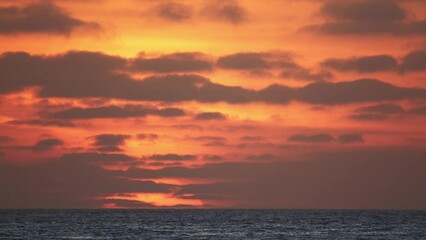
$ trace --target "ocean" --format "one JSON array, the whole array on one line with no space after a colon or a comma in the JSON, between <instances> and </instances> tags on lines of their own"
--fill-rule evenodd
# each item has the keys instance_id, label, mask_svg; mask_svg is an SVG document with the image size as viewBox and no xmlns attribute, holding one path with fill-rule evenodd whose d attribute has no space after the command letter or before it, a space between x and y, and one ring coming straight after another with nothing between
<instances>
[{"instance_id":1,"label":"ocean","mask_svg":"<svg viewBox=\"0 0 426 240\"><path fill-rule=\"evenodd\" d=\"M0 239L426 239L426 211L368 211L330 210L185 210L169 210L0 210Z\"/></svg>"}]
</instances>

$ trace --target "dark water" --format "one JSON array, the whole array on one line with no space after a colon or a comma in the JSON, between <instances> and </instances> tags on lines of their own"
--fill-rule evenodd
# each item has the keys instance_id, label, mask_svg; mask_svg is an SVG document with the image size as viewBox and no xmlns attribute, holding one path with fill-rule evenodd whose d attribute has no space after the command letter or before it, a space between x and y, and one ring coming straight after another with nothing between
<instances>
[{"instance_id":1,"label":"dark water","mask_svg":"<svg viewBox=\"0 0 426 240\"><path fill-rule=\"evenodd\" d=\"M426 211L333 211L311 210L0 210L0 239L426 239Z\"/></svg>"}]
</instances>

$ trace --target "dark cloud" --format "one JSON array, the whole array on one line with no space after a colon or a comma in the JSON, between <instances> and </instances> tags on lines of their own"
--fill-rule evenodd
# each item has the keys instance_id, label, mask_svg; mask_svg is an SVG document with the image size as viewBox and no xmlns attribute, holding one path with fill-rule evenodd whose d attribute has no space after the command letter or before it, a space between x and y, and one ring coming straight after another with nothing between
<instances>
[{"instance_id":1,"label":"dark cloud","mask_svg":"<svg viewBox=\"0 0 426 240\"><path fill-rule=\"evenodd\" d=\"M63 141L59 139L56 139L52 138L50 139L46 139L38 141L34 147L33 150L37 152L47 151L57 146L63 145Z\"/></svg>"},{"instance_id":2,"label":"dark cloud","mask_svg":"<svg viewBox=\"0 0 426 240\"><path fill-rule=\"evenodd\" d=\"M305 135L297 134L298 135L293 135L288 138L289 141L298 142L316 143L329 142L333 141L334 139L331 135L327 134L306 135Z\"/></svg>"},{"instance_id":3,"label":"dark cloud","mask_svg":"<svg viewBox=\"0 0 426 240\"><path fill-rule=\"evenodd\" d=\"M426 90L422 89L397 87L391 84L372 79L360 79L355 81L331 83L323 82L317 82L306 86L299 89L296 99L302 102L317 104L331 105L338 104L344 104L362 102L368 102L390 100L394 100L414 98L426 98Z\"/></svg>"},{"instance_id":4,"label":"dark cloud","mask_svg":"<svg viewBox=\"0 0 426 240\"><path fill-rule=\"evenodd\" d=\"M265 154L255 155L250 155L246 157L247 160L254 161L271 161L281 160L281 157L272 154L266 153Z\"/></svg>"},{"instance_id":5,"label":"dark cloud","mask_svg":"<svg viewBox=\"0 0 426 240\"><path fill-rule=\"evenodd\" d=\"M176 75L154 76L139 80L134 80L130 76L113 73L117 70L125 68L126 59L90 52L70 52L63 55L45 56L32 56L25 53L8 53L0 55L0 73L4 79L10 80L0 82L0 93L9 93L19 91L29 87L40 86L39 97L86 98L111 98L131 100L177 102L187 101L236 103L263 102L279 104L286 104L293 100L309 103L326 105L376 101L426 98L426 90L417 88L403 88L373 79L362 79L346 82L338 82L334 83L318 82L310 84L300 88L293 88L276 84L259 90L252 90L237 86L227 86L214 83L204 77L196 75ZM147 112L130 104L128 109L120 109L116 107L102 107L90 109L80 108L71 109L63 116L56 116L60 118L90 118L101 115L105 117L144 116ZM148 110L151 114L163 116L171 116L182 115L181 110L174 109L168 110Z\"/></svg>"},{"instance_id":6,"label":"dark cloud","mask_svg":"<svg viewBox=\"0 0 426 240\"><path fill-rule=\"evenodd\" d=\"M152 9L156 16L162 19L174 22L180 22L188 20L193 16L193 9L189 6L181 3L175 2L163 2L165 3L161 3Z\"/></svg>"},{"instance_id":7,"label":"dark cloud","mask_svg":"<svg viewBox=\"0 0 426 240\"><path fill-rule=\"evenodd\" d=\"M289 87L276 84L274 84L260 90L257 92L258 98L265 102L280 104L285 104L290 102L295 96L296 89L293 89Z\"/></svg>"},{"instance_id":8,"label":"dark cloud","mask_svg":"<svg viewBox=\"0 0 426 240\"><path fill-rule=\"evenodd\" d=\"M363 143L364 141L363 136L360 134L342 134L337 137L337 141L340 143L346 144L351 143Z\"/></svg>"},{"instance_id":9,"label":"dark cloud","mask_svg":"<svg viewBox=\"0 0 426 240\"><path fill-rule=\"evenodd\" d=\"M205 184L192 184L182 186L176 195L191 194L194 198L203 200L220 199L231 199L237 203L236 207L265 208L310 208L317 209L321 208L344 209L424 209L426 205L426 194L423 190L426 179L424 172L426 165L426 154L425 149L375 148L373 149L353 149L336 152L321 152L309 155L302 161L279 161L268 163L224 163L208 164L198 168L175 167L167 167L159 170L139 169L132 168L122 174L127 177L164 178L223 179L227 180L219 183Z\"/></svg>"},{"instance_id":10,"label":"dark cloud","mask_svg":"<svg viewBox=\"0 0 426 240\"><path fill-rule=\"evenodd\" d=\"M72 108L57 112L51 113L49 116L53 118L64 119L80 119L103 118L119 118L140 117L144 117L148 115L152 115L164 117L174 117L183 116L186 114L183 110L176 108L165 108L161 109L151 108L143 106L137 105L125 105L121 107L119 106L108 106L92 108L84 108L78 107Z\"/></svg>"},{"instance_id":11,"label":"dark cloud","mask_svg":"<svg viewBox=\"0 0 426 240\"><path fill-rule=\"evenodd\" d=\"M204 146L216 147L227 146L227 140L225 137L215 136L199 136L201 137L196 137L192 139L203 143L203 147Z\"/></svg>"},{"instance_id":12,"label":"dark cloud","mask_svg":"<svg viewBox=\"0 0 426 240\"><path fill-rule=\"evenodd\" d=\"M182 72L192 72L209 71L213 69L212 63L207 57L200 53L194 53L188 52L186 53L179 53L169 54L163 55L157 58L145 58L143 55L140 57L131 61L130 69L134 71L151 72L165 73Z\"/></svg>"},{"instance_id":13,"label":"dark cloud","mask_svg":"<svg viewBox=\"0 0 426 240\"><path fill-rule=\"evenodd\" d=\"M227 117L223 114L219 112L205 112L203 113L197 114L195 117L196 120L225 120L226 118Z\"/></svg>"},{"instance_id":14,"label":"dark cloud","mask_svg":"<svg viewBox=\"0 0 426 240\"><path fill-rule=\"evenodd\" d=\"M222 56L217 59L217 66L221 68L234 70L238 70L263 71L275 68L291 68L299 66L294 62L289 53L283 52L239 52L233 54Z\"/></svg>"},{"instance_id":15,"label":"dark cloud","mask_svg":"<svg viewBox=\"0 0 426 240\"><path fill-rule=\"evenodd\" d=\"M405 111L404 110L400 105L392 103L380 103L382 104L378 104L361 107L356 109L355 111L361 113L374 113L385 114L402 113Z\"/></svg>"},{"instance_id":16,"label":"dark cloud","mask_svg":"<svg viewBox=\"0 0 426 240\"><path fill-rule=\"evenodd\" d=\"M328 68L339 71L354 71L362 73L368 73L380 71L396 71L398 67L398 63L393 57L386 55L374 55L376 56L355 57L347 59L328 59L323 62L322 65Z\"/></svg>"},{"instance_id":17,"label":"dark cloud","mask_svg":"<svg viewBox=\"0 0 426 240\"><path fill-rule=\"evenodd\" d=\"M326 1L319 13L326 18L327 22L323 24L307 26L304 30L312 31L327 34L343 35L350 34L381 34L404 35L426 35L426 20L412 21L408 21L406 11L400 6L398 1L394 0L361 0L339 1Z\"/></svg>"},{"instance_id":18,"label":"dark cloud","mask_svg":"<svg viewBox=\"0 0 426 240\"><path fill-rule=\"evenodd\" d=\"M283 78L287 78L303 80L308 81L324 81L328 80L332 78L332 74L329 72L324 70L316 72L312 72L311 70L298 66L300 67L296 67L289 69L285 70L279 75Z\"/></svg>"},{"instance_id":19,"label":"dark cloud","mask_svg":"<svg viewBox=\"0 0 426 240\"><path fill-rule=\"evenodd\" d=\"M260 136L251 136L247 135L249 136L244 136L240 137L240 140L243 141L259 141L264 139Z\"/></svg>"},{"instance_id":20,"label":"dark cloud","mask_svg":"<svg viewBox=\"0 0 426 240\"><path fill-rule=\"evenodd\" d=\"M100 147L96 147L96 151L103 152L107 152L105 153L112 152L122 152L123 150L123 149L117 146L102 146Z\"/></svg>"},{"instance_id":21,"label":"dark cloud","mask_svg":"<svg viewBox=\"0 0 426 240\"><path fill-rule=\"evenodd\" d=\"M354 113L349 116L350 119L357 120L384 120L390 116L388 115L395 114L401 114L405 112L405 111L400 105L392 103L379 103L381 104L377 104L361 107L355 109Z\"/></svg>"},{"instance_id":22,"label":"dark cloud","mask_svg":"<svg viewBox=\"0 0 426 240\"><path fill-rule=\"evenodd\" d=\"M22 52L10 52L0 55L0 72L3 78L9 81L0 81L0 93L8 93L22 90L27 87L39 86L42 87L41 96L50 97L50 96L65 97L112 97L114 85L127 84L130 80L121 75L112 74L112 71L123 68L125 64L125 60L120 58L106 55L94 52L71 52L61 55L48 56L32 55ZM114 89L118 93L121 88Z\"/></svg>"},{"instance_id":23,"label":"dark cloud","mask_svg":"<svg viewBox=\"0 0 426 240\"><path fill-rule=\"evenodd\" d=\"M134 161L137 159L133 157L125 154L113 153L106 153L86 152L82 152L80 153L72 153L66 154L61 157L61 160L68 161L72 161L76 159L80 161L88 162L93 163L110 163L125 162L129 162Z\"/></svg>"},{"instance_id":24,"label":"dark cloud","mask_svg":"<svg viewBox=\"0 0 426 240\"><path fill-rule=\"evenodd\" d=\"M216 136L200 136L192 139L194 139L194 140L203 142L218 141L224 141L228 140L224 137Z\"/></svg>"},{"instance_id":25,"label":"dark cloud","mask_svg":"<svg viewBox=\"0 0 426 240\"><path fill-rule=\"evenodd\" d=\"M92 163L99 161L108 162L126 159L125 155L88 153L78 153L76 154L68 154L58 159L53 159L42 163L23 166L14 166L1 163L0 170L0 192L2 196L0 199L0 208L101 208L104 200L95 200L108 195L138 193L169 193L174 187L173 185L159 184L149 181L135 181L125 178L118 178L114 171L107 171Z\"/></svg>"},{"instance_id":26,"label":"dark cloud","mask_svg":"<svg viewBox=\"0 0 426 240\"><path fill-rule=\"evenodd\" d=\"M419 107L415 108L414 108L410 110L409 109L409 113L419 115L426 115L426 105L422 106Z\"/></svg>"},{"instance_id":27,"label":"dark cloud","mask_svg":"<svg viewBox=\"0 0 426 240\"><path fill-rule=\"evenodd\" d=\"M123 151L120 147L124 145L126 140L130 138L130 136L129 135L115 134L101 134L91 137L96 141L91 145L95 146L98 151L105 152L116 152Z\"/></svg>"},{"instance_id":28,"label":"dark cloud","mask_svg":"<svg viewBox=\"0 0 426 240\"><path fill-rule=\"evenodd\" d=\"M224 157L219 155L204 155L203 158L203 160L208 161L220 161L224 159Z\"/></svg>"},{"instance_id":29,"label":"dark cloud","mask_svg":"<svg viewBox=\"0 0 426 240\"><path fill-rule=\"evenodd\" d=\"M34 119L32 120L14 120L6 122L7 124L18 125L30 125L48 127L48 126L65 127L75 127L75 126L72 122L65 120L56 120L38 119Z\"/></svg>"},{"instance_id":30,"label":"dark cloud","mask_svg":"<svg viewBox=\"0 0 426 240\"><path fill-rule=\"evenodd\" d=\"M193 155L184 155L169 153L171 154L155 154L151 156L144 158L147 159L151 160L172 161L177 161L192 160L196 160L197 158L197 156Z\"/></svg>"},{"instance_id":31,"label":"dark cloud","mask_svg":"<svg viewBox=\"0 0 426 240\"><path fill-rule=\"evenodd\" d=\"M82 161L90 163L108 163L127 162L131 162L137 160L137 159L128 155L119 153L108 153L86 152L82 152L80 153L72 153L64 154L61 158L62 160L69 161Z\"/></svg>"},{"instance_id":32,"label":"dark cloud","mask_svg":"<svg viewBox=\"0 0 426 240\"><path fill-rule=\"evenodd\" d=\"M40 1L40 2L28 4L22 7L12 6L0 7L0 34L34 33L42 33L53 34L68 35L77 28L82 27L96 30L100 30L100 25L93 22L87 22L73 17L63 10L49 1Z\"/></svg>"},{"instance_id":33,"label":"dark cloud","mask_svg":"<svg viewBox=\"0 0 426 240\"><path fill-rule=\"evenodd\" d=\"M203 142L203 146L216 147L222 147L227 146L227 143L224 141L212 141L204 143Z\"/></svg>"},{"instance_id":34,"label":"dark cloud","mask_svg":"<svg viewBox=\"0 0 426 240\"><path fill-rule=\"evenodd\" d=\"M249 131L257 129L259 129L259 126L252 125L246 124L240 124L238 125L212 125L211 124L210 129L217 131L226 132L245 131Z\"/></svg>"},{"instance_id":35,"label":"dark cloud","mask_svg":"<svg viewBox=\"0 0 426 240\"><path fill-rule=\"evenodd\" d=\"M377 113L355 113L350 115L347 117L353 120L366 120L364 121L373 120L385 120L388 116L387 114Z\"/></svg>"},{"instance_id":36,"label":"dark cloud","mask_svg":"<svg viewBox=\"0 0 426 240\"><path fill-rule=\"evenodd\" d=\"M393 0L351 0L347 1L329 1L321 7L320 13L324 16L338 20L361 21L383 22L396 21L403 20L406 16L405 10L400 7L397 1Z\"/></svg>"},{"instance_id":37,"label":"dark cloud","mask_svg":"<svg viewBox=\"0 0 426 240\"><path fill-rule=\"evenodd\" d=\"M152 141L158 139L159 136L156 134L149 134L143 133L145 134L138 134L137 137L139 140L145 140Z\"/></svg>"},{"instance_id":38,"label":"dark cloud","mask_svg":"<svg viewBox=\"0 0 426 240\"><path fill-rule=\"evenodd\" d=\"M171 127L178 129L189 130L193 130L202 131L203 129L203 127L195 124L181 124L177 125L172 125Z\"/></svg>"},{"instance_id":39,"label":"dark cloud","mask_svg":"<svg viewBox=\"0 0 426 240\"><path fill-rule=\"evenodd\" d=\"M242 53L238 53L220 57L217 61L217 65L222 68L229 69L243 70L264 69L269 69L273 67L274 63L268 60L268 54L264 53L248 52L244 52Z\"/></svg>"},{"instance_id":40,"label":"dark cloud","mask_svg":"<svg viewBox=\"0 0 426 240\"><path fill-rule=\"evenodd\" d=\"M225 69L240 70L248 71L256 76L258 76L260 72L262 76L265 73L270 73L266 70L277 69L282 70L279 77L311 81L322 81L330 79L332 76L328 71L322 71L314 72L311 70L301 66L294 62L288 53L272 52L240 52L242 53L237 53L220 57L217 61L217 66Z\"/></svg>"},{"instance_id":41,"label":"dark cloud","mask_svg":"<svg viewBox=\"0 0 426 240\"><path fill-rule=\"evenodd\" d=\"M0 135L0 143L2 143L11 142L15 140L13 138L8 136Z\"/></svg>"},{"instance_id":42,"label":"dark cloud","mask_svg":"<svg viewBox=\"0 0 426 240\"><path fill-rule=\"evenodd\" d=\"M413 71L425 71L426 69L426 50L418 50L408 53L402 60L401 66L401 70L402 72Z\"/></svg>"},{"instance_id":43,"label":"dark cloud","mask_svg":"<svg viewBox=\"0 0 426 240\"><path fill-rule=\"evenodd\" d=\"M263 148L272 148L276 146L275 144L267 142L252 142L248 143L241 143L234 146L241 149L246 149Z\"/></svg>"},{"instance_id":44,"label":"dark cloud","mask_svg":"<svg viewBox=\"0 0 426 240\"><path fill-rule=\"evenodd\" d=\"M119 146L124 144L126 142L124 141L130 138L130 136L129 135L115 134L101 134L99 135L93 136L93 138L95 141L93 144L93 145L98 146Z\"/></svg>"},{"instance_id":45,"label":"dark cloud","mask_svg":"<svg viewBox=\"0 0 426 240\"><path fill-rule=\"evenodd\" d=\"M241 24L247 20L248 14L246 10L241 6L240 6L238 2L234 0L212 0L202 9L201 14L209 17L215 20L218 20L235 24Z\"/></svg>"},{"instance_id":46,"label":"dark cloud","mask_svg":"<svg viewBox=\"0 0 426 240\"><path fill-rule=\"evenodd\" d=\"M21 150L25 150L37 152L42 152L49 151L55 148L56 147L63 145L64 143L61 139L53 138L47 138L49 139L45 139L38 141L35 145L29 146L21 146L21 145L2 147L4 148L16 150L20 151Z\"/></svg>"},{"instance_id":47,"label":"dark cloud","mask_svg":"<svg viewBox=\"0 0 426 240\"><path fill-rule=\"evenodd\" d=\"M344 35L367 34L381 34L404 35L426 35L426 21L417 21L419 22L407 23L395 23L391 24L371 23L372 24L355 22L353 23L328 23L321 25L317 25L306 27L305 30L313 31L325 34Z\"/></svg>"}]
</instances>

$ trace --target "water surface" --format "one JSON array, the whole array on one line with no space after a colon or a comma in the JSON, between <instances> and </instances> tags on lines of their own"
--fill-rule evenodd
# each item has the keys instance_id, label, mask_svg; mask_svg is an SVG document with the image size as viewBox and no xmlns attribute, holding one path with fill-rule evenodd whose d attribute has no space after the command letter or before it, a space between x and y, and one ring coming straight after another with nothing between
<instances>
[{"instance_id":1,"label":"water surface","mask_svg":"<svg viewBox=\"0 0 426 240\"><path fill-rule=\"evenodd\" d=\"M0 239L426 239L426 211L372 211L308 210L0 210Z\"/></svg>"}]
</instances>

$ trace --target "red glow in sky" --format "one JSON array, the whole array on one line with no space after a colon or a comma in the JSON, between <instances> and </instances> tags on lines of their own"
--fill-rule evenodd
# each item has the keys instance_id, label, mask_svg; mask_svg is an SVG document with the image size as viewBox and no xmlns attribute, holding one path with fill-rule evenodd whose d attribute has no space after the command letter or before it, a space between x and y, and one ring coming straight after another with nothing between
<instances>
[{"instance_id":1,"label":"red glow in sky","mask_svg":"<svg viewBox=\"0 0 426 240\"><path fill-rule=\"evenodd\" d=\"M0 208L205 208L225 207L246 208L325 208L426 209L426 194L424 190L426 162L426 13L426 3L421 1L371 0L330 1L288 0L251 1L247 0L170 1L106 0L76 1L53 0L49 1L0 1L0 204Z\"/></svg>"}]
</instances>

